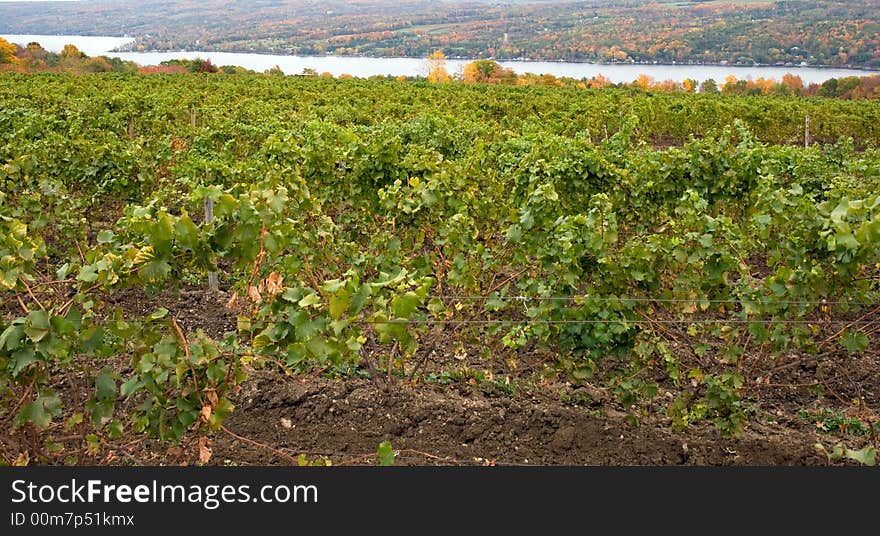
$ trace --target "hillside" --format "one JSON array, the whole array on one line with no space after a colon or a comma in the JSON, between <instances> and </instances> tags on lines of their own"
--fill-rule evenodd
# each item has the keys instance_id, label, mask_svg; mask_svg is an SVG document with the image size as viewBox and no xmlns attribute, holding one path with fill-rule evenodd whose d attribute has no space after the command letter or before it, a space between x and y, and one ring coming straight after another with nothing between
<instances>
[{"instance_id":1,"label":"hillside","mask_svg":"<svg viewBox=\"0 0 880 536\"><path fill-rule=\"evenodd\" d=\"M321 54L424 57L440 48L450 57L620 62L700 63L822 65L880 68L880 0L861 0L693 2L632 0L609 2L449 2L368 0L360 2L288 0L245 2L163 0L154 2L89 0L78 2L40 3L0 3L0 33L112 35L138 36L137 50L170 50L239 51L306 55Z\"/></svg>"}]
</instances>

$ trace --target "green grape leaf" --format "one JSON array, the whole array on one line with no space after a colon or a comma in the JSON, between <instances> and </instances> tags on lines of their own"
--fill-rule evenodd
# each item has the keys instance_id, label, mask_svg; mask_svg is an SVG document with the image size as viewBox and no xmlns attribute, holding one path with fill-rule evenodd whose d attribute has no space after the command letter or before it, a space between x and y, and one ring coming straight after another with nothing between
<instances>
[{"instance_id":1,"label":"green grape leaf","mask_svg":"<svg viewBox=\"0 0 880 536\"><path fill-rule=\"evenodd\" d=\"M141 265L141 266L138 270L138 275L146 281L153 282L164 280L170 275L172 268L170 264L163 260L151 260Z\"/></svg>"},{"instance_id":2,"label":"green grape leaf","mask_svg":"<svg viewBox=\"0 0 880 536\"><path fill-rule=\"evenodd\" d=\"M408 292L404 294L396 296L392 299L390 306L392 312L395 317L407 319L413 314L420 304L420 298L413 292Z\"/></svg>"},{"instance_id":3,"label":"green grape leaf","mask_svg":"<svg viewBox=\"0 0 880 536\"><path fill-rule=\"evenodd\" d=\"M378 461L380 466L393 466L395 461L396 455L389 441L384 441L378 445L377 453Z\"/></svg>"},{"instance_id":4,"label":"green grape leaf","mask_svg":"<svg viewBox=\"0 0 880 536\"><path fill-rule=\"evenodd\" d=\"M116 394L116 382L113 376L113 370L109 367L105 367L97 376L95 380L96 396L99 400L105 400L114 399Z\"/></svg>"},{"instance_id":5,"label":"green grape leaf","mask_svg":"<svg viewBox=\"0 0 880 536\"><path fill-rule=\"evenodd\" d=\"M849 354L859 354L868 348L869 340L867 336L860 332L851 330L846 330L840 338L841 345L846 349Z\"/></svg>"},{"instance_id":6,"label":"green grape leaf","mask_svg":"<svg viewBox=\"0 0 880 536\"><path fill-rule=\"evenodd\" d=\"M845 454L846 458L859 462L863 465L872 467L876 465L876 449L872 446L869 445L859 450L853 450L847 449Z\"/></svg>"},{"instance_id":7,"label":"green grape leaf","mask_svg":"<svg viewBox=\"0 0 880 536\"><path fill-rule=\"evenodd\" d=\"M48 312L41 310L33 310L28 314L25 326L25 333L31 341L38 342L44 339L50 332L50 324Z\"/></svg>"}]
</instances>

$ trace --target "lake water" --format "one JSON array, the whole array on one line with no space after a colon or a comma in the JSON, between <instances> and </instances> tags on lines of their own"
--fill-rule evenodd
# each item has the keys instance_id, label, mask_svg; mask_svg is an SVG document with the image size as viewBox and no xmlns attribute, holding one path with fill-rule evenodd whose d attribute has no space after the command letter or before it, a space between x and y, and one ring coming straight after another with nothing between
<instances>
[{"instance_id":1,"label":"lake water","mask_svg":"<svg viewBox=\"0 0 880 536\"><path fill-rule=\"evenodd\" d=\"M299 56L214 52L131 52L113 53L108 51L133 42L133 38L81 36L2 35L7 41L23 44L36 41L49 50L60 51L67 42L73 44L89 55L106 55L136 62L142 65L156 65L166 60L199 58L208 59L216 65L234 65L261 72L278 65L285 74L299 74L306 68L335 75L348 74L358 77L366 77L375 75L412 76L427 74L425 59L416 58L386 58L323 56ZM601 74L615 83L633 81L641 74L646 74L658 81L671 79L678 82L691 77L699 82L711 78L721 83L731 73L739 79L771 78L779 80L786 73L797 74L806 83L820 83L828 79L849 76L867 76L878 72L865 70L806 67L759 67L691 65L624 64L599 64L564 62L520 61L501 61L502 65L520 73L550 74L576 78L588 78ZM452 73L459 71L470 60L447 60L447 70Z\"/></svg>"}]
</instances>

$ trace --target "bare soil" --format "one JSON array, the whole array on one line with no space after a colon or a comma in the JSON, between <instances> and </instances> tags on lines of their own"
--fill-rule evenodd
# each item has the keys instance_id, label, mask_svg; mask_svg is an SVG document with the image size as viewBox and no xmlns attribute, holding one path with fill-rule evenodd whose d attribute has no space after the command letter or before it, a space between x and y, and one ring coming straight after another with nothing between
<instances>
[{"instance_id":1,"label":"bare soil","mask_svg":"<svg viewBox=\"0 0 880 536\"><path fill-rule=\"evenodd\" d=\"M701 426L676 434L663 422L644 422L635 427L628 423L625 414L607 406L603 409L565 405L548 390L527 391L511 396L467 384L443 387L424 385L400 385L387 394L367 380L336 381L320 379L303 383L271 374L258 374L245 385L228 427L237 433L289 451L328 456L335 462L358 461L358 457L374 451L381 441L390 440L394 448L402 451L398 464L685 465L805 465L825 462L812 448L813 436L774 425L748 431L736 439L725 439L712 427ZM239 463L271 464L280 461L273 453L222 435L215 440L214 456Z\"/></svg>"},{"instance_id":2,"label":"bare soil","mask_svg":"<svg viewBox=\"0 0 880 536\"><path fill-rule=\"evenodd\" d=\"M365 365L351 374L333 377L320 370L295 377L271 366L252 371L232 400L236 407L224 427L209 438L212 465L266 465L295 463L302 454L308 462L329 460L333 465L376 464L376 446L387 439L398 453L397 465L813 465L829 463L813 446L818 441L830 447L843 440L850 449L877 442L876 435L851 436L845 429L828 433L802 414L829 409L873 425L880 407L880 354L877 334L872 335L869 352L857 358L835 349L815 356L797 355L780 362L755 364L744 359L745 391L751 414L742 434L726 438L707 420L675 432L662 409L674 396L662 386L654 405L625 408L604 390L588 384L576 385L552 368L553 356L530 350L505 357L484 350L498 342L460 333L440 333L387 382L382 353L368 346L366 355L383 373L371 379ZM207 296L199 288L150 296L135 288L105 297L106 309L119 308L132 317L147 315L161 305L188 331L202 329L215 338L235 329L237 312L224 308L227 295ZM198 463L199 448L194 442L172 447L128 436L101 457L80 463L165 465ZM64 398L87 396L85 392L64 394L64 382L57 386ZM121 372L129 366L123 356L117 364Z\"/></svg>"}]
</instances>

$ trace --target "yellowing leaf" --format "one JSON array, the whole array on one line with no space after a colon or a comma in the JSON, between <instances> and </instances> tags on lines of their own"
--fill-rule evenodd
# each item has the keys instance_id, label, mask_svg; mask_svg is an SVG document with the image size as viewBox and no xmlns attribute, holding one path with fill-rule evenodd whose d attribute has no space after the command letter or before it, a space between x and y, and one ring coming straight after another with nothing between
<instances>
[{"instance_id":1,"label":"yellowing leaf","mask_svg":"<svg viewBox=\"0 0 880 536\"><path fill-rule=\"evenodd\" d=\"M303 308L313 306L322 303L323 301L319 295L313 293L307 295L300 300L299 299L298 305Z\"/></svg>"},{"instance_id":2,"label":"yellowing leaf","mask_svg":"<svg viewBox=\"0 0 880 536\"><path fill-rule=\"evenodd\" d=\"M28 466L30 459L28 451L24 451L19 454L13 462L12 465L17 467L21 467Z\"/></svg>"},{"instance_id":3,"label":"yellowing leaf","mask_svg":"<svg viewBox=\"0 0 880 536\"><path fill-rule=\"evenodd\" d=\"M148 245L140 249L135 256L134 260L134 264L141 264L148 261L152 260L154 257L154 251L152 246Z\"/></svg>"}]
</instances>

